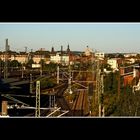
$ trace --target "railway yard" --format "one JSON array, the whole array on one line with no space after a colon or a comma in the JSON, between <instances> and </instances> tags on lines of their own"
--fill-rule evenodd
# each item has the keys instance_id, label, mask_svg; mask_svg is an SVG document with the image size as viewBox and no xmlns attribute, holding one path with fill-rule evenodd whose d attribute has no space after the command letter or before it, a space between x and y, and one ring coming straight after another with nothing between
<instances>
[{"instance_id":1,"label":"railway yard","mask_svg":"<svg viewBox=\"0 0 140 140\"><path fill-rule=\"evenodd\" d=\"M5 39L5 48L1 43L0 54L0 117L53 117L91 117L120 116L140 116L140 53L136 51L132 53L128 52L117 47L117 53L110 53L113 49L106 51L109 53L102 52L103 48L99 49L94 40L94 35L91 37L92 43L86 46L85 50L84 52L81 44L78 49L78 44L73 44L73 49L76 51L71 50L68 42L66 49L62 44L60 47L56 46L56 50L54 49L55 43L53 45L53 39L49 39L48 35L43 37L41 32L42 43L31 43L30 37L26 40L30 39L24 44L17 44L19 45L14 44L20 37L9 45L8 38ZM84 35L89 38L90 34L79 32L81 28L74 28L74 31L78 31L84 38ZM51 43L51 50L49 50L50 45L46 42L48 38ZM38 41L38 31L34 38ZM56 39L58 34L56 33L52 36ZM76 42L76 34L73 34L74 39ZM42 29L43 33L50 31ZM11 26L5 30L6 32L13 26ZM2 29L8 25L2 25ZM15 33L14 30L9 30L10 32ZM101 42L106 41L104 38ZM67 37L64 33L64 38ZM21 34L25 37L27 35ZM46 45L42 42L45 41ZM24 37L23 39L21 43L23 43ZM108 43L112 46L112 43ZM132 43L128 44L132 46ZM58 38L59 43L61 42ZM65 27L63 31L65 32ZM96 48L91 48L91 46Z\"/></svg>"},{"instance_id":2,"label":"railway yard","mask_svg":"<svg viewBox=\"0 0 140 140\"><path fill-rule=\"evenodd\" d=\"M7 72L5 67L1 67L0 72L0 116L8 117L84 117L97 116L101 117L113 115L119 115L123 116L129 112L129 115L133 116L139 114L139 102L136 97L137 95L139 99L140 80L139 82L139 65L137 64L121 67L116 71L112 71L108 72L104 71L104 65L103 61L96 58L93 62L92 56L88 61L75 64L71 65L67 65L55 64L45 65L46 69L42 69L42 67L34 69L30 67L23 70L21 67L14 69L7 66ZM131 104L132 100L134 100L136 104ZM123 109L119 106L124 106Z\"/></svg>"},{"instance_id":3,"label":"railway yard","mask_svg":"<svg viewBox=\"0 0 140 140\"><path fill-rule=\"evenodd\" d=\"M82 83L82 84L77 82L77 87L75 83L75 81L79 81L77 80L83 81L81 80L86 81L85 77L87 77L88 76L84 74L84 72L73 71L71 83L69 83L69 72L67 71L62 70L59 74L59 83L55 84L56 85L50 88L43 88L39 87L40 89L40 97L38 100L36 97L36 82L48 79L53 79L56 83L58 79L57 72L49 74L45 73L45 71L41 77L39 71L30 71L24 72L24 75L21 79L21 71L13 72L10 74L8 79L5 79L1 78L1 84L3 88L1 88L1 115L3 112L7 115L12 117L16 116L25 117L29 117L36 116L36 112L38 108L39 110L39 116L42 117L51 117L72 116L88 116L89 114L88 90L85 88L87 85L86 83ZM74 97L71 102L70 100L71 96L75 96ZM39 102L39 106L37 106L37 99ZM72 95L69 90L73 90L73 91ZM6 106L3 105L3 102L6 102Z\"/></svg>"}]
</instances>

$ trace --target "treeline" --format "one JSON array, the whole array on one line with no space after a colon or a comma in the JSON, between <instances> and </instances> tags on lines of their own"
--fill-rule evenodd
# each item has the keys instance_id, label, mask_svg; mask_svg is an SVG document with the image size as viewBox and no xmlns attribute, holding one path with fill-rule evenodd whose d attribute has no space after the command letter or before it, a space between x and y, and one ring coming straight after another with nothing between
<instances>
[{"instance_id":1,"label":"treeline","mask_svg":"<svg viewBox=\"0 0 140 140\"><path fill-rule=\"evenodd\" d=\"M104 81L104 86L103 103L105 112L105 116L139 116L140 114L140 92L138 91L135 93L132 92L132 86L134 85L128 85L124 86L123 81L123 77L120 77L120 86L119 83L118 84L119 73L117 72L114 73L112 72L106 75L105 74ZM92 113L93 116L98 116L99 107L97 103L96 105L94 101L95 100L95 96L93 96ZM120 87L120 90L119 88Z\"/></svg>"}]
</instances>

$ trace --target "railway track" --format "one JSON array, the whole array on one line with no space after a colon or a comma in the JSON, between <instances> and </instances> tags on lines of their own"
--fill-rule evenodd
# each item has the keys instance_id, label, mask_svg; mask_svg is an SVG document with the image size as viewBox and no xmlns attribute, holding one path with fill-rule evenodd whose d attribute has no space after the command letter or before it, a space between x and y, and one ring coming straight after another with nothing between
<instances>
[{"instance_id":1,"label":"railway track","mask_svg":"<svg viewBox=\"0 0 140 140\"><path fill-rule=\"evenodd\" d=\"M89 113L89 107L88 98L88 94L87 90L86 90L82 89L84 90L80 90L75 93L76 95L77 93L76 98L74 102L71 110L72 116L87 116ZM86 73L80 72L79 75L81 75L79 78L80 81L84 81L85 81L89 78L88 73ZM86 86L84 87L88 86L87 83L85 83L83 82L83 87Z\"/></svg>"},{"instance_id":2,"label":"railway track","mask_svg":"<svg viewBox=\"0 0 140 140\"><path fill-rule=\"evenodd\" d=\"M81 90L78 94L78 95L75 101L74 102L72 109L72 116L84 116L84 113L83 112L85 108L85 104L84 104L86 99L85 98L85 93L82 91Z\"/></svg>"},{"instance_id":3,"label":"railway track","mask_svg":"<svg viewBox=\"0 0 140 140\"><path fill-rule=\"evenodd\" d=\"M54 94L56 98L56 103L59 108L60 106L62 110L65 110L70 111L64 116L86 116L88 113L88 100L87 102L88 97L87 92L84 90L78 91L76 99L73 104L73 106L74 107L70 108L69 104L64 97L63 94L68 87L68 81L65 81L65 83L61 83L55 87L50 89L42 90L41 91L41 107L48 107L48 97L44 95L46 97L43 97L43 94L48 94L49 96L48 91L50 94ZM82 80L86 81L87 79L87 73L85 73L81 72L79 77L81 78L78 78L79 72L75 72L73 75L73 80L77 79L82 81ZM33 109L31 112L27 112L29 113L25 116L33 116L35 115L35 111ZM47 112L49 112L45 110L41 110L41 116L43 116L47 115ZM33 103L31 104L34 104L33 106L35 106L35 100L36 99L33 99ZM85 86L87 86L87 83L82 84ZM29 100L31 100L30 98Z\"/></svg>"}]
</instances>

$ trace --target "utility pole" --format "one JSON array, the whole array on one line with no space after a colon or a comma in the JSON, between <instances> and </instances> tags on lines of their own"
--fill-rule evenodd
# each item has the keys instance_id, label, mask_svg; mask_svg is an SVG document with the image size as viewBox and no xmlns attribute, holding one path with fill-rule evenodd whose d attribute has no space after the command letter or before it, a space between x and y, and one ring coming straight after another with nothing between
<instances>
[{"instance_id":1,"label":"utility pole","mask_svg":"<svg viewBox=\"0 0 140 140\"><path fill-rule=\"evenodd\" d=\"M62 62L60 62L62 66L63 60L63 46L61 46L61 60L60 61Z\"/></svg>"},{"instance_id":2,"label":"utility pole","mask_svg":"<svg viewBox=\"0 0 140 140\"><path fill-rule=\"evenodd\" d=\"M29 60L33 58L33 53L32 55L33 50L32 48L29 56Z\"/></svg>"},{"instance_id":3,"label":"utility pole","mask_svg":"<svg viewBox=\"0 0 140 140\"><path fill-rule=\"evenodd\" d=\"M0 60L0 79L1 77L2 71L1 73L2 67L2 62Z\"/></svg>"},{"instance_id":4,"label":"utility pole","mask_svg":"<svg viewBox=\"0 0 140 140\"><path fill-rule=\"evenodd\" d=\"M93 55L94 52L92 48L92 55L91 59L92 73L92 80L94 80L94 76L95 74L94 73L95 69L94 68ZM89 103L90 115L91 113L92 101L92 97L94 100L94 90L92 90L92 92L91 97L89 94ZM94 87L94 82L92 86ZM89 84L88 87L89 89Z\"/></svg>"},{"instance_id":5,"label":"utility pole","mask_svg":"<svg viewBox=\"0 0 140 140\"><path fill-rule=\"evenodd\" d=\"M27 53L27 47L25 47L25 53Z\"/></svg>"},{"instance_id":6,"label":"utility pole","mask_svg":"<svg viewBox=\"0 0 140 140\"><path fill-rule=\"evenodd\" d=\"M40 69L40 76L42 76L42 60L41 62L40 66L41 64Z\"/></svg>"},{"instance_id":7,"label":"utility pole","mask_svg":"<svg viewBox=\"0 0 140 140\"><path fill-rule=\"evenodd\" d=\"M94 69L93 56L93 48L92 51L92 61L91 59L92 67L93 77L94 79Z\"/></svg>"},{"instance_id":8,"label":"utility pole","mask_svg":"<svg viewBox=\"0 0 140 140\"><path fill-rule=\"evenodd\" d=\"M96 66L97 64L96 71L96 87L95 100L95 104L99 104L99 100L100 88L100 63L98 59L97 58Z\"/></svg>"},{"instance_id":9,"label":"utility pole","mask_svg":"<svg viewBox=\"0 0 140 140\"><path fill-rule=\"evenodd\" d=\"M118 67L118 99L120 96L120 76L121 78L120 73L120 67Z\"/></svg>"},{"instance_id":10,"label":"utility pole","mask_svg":"<svg viewBox=\"0 0 140 140\"><path fill-rule=\"evenodd\" d=\"M57 66L57 84L59 84L59 66Z\"/></svg>"},{"instance_id":11,"label":"utility pole","mask_svg":"<svg viewBox=\"0 0 140 140\"><path fill-rule=\"evenodd\" d=\"M101 78L101 88L100 101L99 106L101 106L101 111L100 109L101 114L100 112L101 116L105 116L104 107L104 101L103 103L104 99L104 73L102 71Z\"/></svg>"},{"instance_id":12,"label":"utility pole","mask_svg":"<svg viewBox=\"0 0 140 140\"><path fill-rule=\"evenodd\" d=\"M96 91L98 100L99 110L99 117L105 116L104 115L104 100L103 102L104 98L104 65L101 69L100 66L100 61L97 57L97 62L96 77Z\"/></svg>"},{"instance_id":13,"label":"utility pole","mask_svg":"<svg viewBox=\"0 0 140 140\"><path fill-rule=\"evenodd\" d=\"M42 54L42 48L41 51L40 58L41 56L40 63L41 61L40 66L41 64L40 69L40 76L42 76L43 67L43 63Z\"/></svg>"},{"instance_id":14,"label":"utility pole","mask_svg":"<svg viewBox=\"0 0 140 140\"><path fill-rule=\"evenodd\" d=\"M33 81L32 80L32 74L30 74L30 94L32 94L33 93L32 88Z\"/></svg>"},{"instance_id":15,"label":"utility pole","mask_svg":"<svg viewBox=\"0 0 140 140\"><path fill-rule=\"evenodd\" d=\"M40 81L36 81L36 104L35 117L40 117Z\"/></svg>"},{"instance_id":16,"label":"utility pole","mask_svg":"<svg viewBox=\"0 0 140 140\"><path fill-rule=\"evenodd\" d=\"M9 50L8 39L6 39L5 52L5 57L4 70L4 79L7 79L8 77L8 52Z\"/></svg>"},{"instance_id":17,"label":"utility pole","mask_svg":"<svg viewBox=\"0 0 140 140\"><path fill-rule=\"evenodd\" d=\"M24 73L23 68L23 62L22 65L22 79L23 77L23 73L24 75L23 71Z\"/></svg>"},{"instance_id":18,"label":"utility pole","mask_svg":"<svg viewBox=\"0 0 140 140\"><path fill-rule=\"evenodd\" d=\"M104 87L104 83L103 78L104 80L104 74L103 69L101 73L100 65L100 61L97 57L97 61L96 76L96 90L95 99L95 103L98 105L99 109L99 117L103 116L103 112L104 108L103 103L103 99Z\"/></svg>"},{"instance_id":19,"label":"utility pole","mask_svg":"<svg viewBox=\"0 0 140 140\"><path fill-rule=\"evenodd\" d=\"M72 94L71 85L71 78L72 80L71 73L71 68L69 63L69 74L68 85L69 93Z\"/></svg>"}]
</instances>

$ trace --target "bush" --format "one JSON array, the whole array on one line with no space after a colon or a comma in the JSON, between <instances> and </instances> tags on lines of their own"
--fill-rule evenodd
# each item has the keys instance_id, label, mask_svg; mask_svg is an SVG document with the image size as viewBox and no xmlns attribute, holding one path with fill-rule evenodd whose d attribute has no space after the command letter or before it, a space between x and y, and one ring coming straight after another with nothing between
<instances>
[{"instance_id":1,"label":"bush","mask_svg":"<svg viewBox=\"0 0 140 140\"><path fill-rule=\"evenodd\" d=\"M42 81L41 82L41 89L52 88L57 84L51 79L47 79Z\"/></svg>"}]
</instances>

